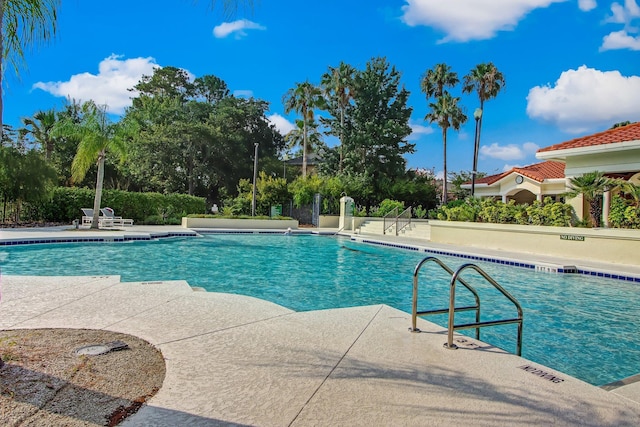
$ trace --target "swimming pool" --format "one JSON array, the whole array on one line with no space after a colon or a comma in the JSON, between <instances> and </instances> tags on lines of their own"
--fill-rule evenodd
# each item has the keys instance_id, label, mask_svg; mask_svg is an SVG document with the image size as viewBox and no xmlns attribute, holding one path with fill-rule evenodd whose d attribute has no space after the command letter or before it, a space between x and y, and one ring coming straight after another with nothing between
<instances>
[{"instance_id":1,"label":"swimming pool","mask_svg":"<svg viewBox=\"0 0 640 427\"><path fill-rule=\"evenodd\" d=\"M415 265L427 254L353 242L346 238L309 235L284 236L280 235L214 234L201 238L169 239L149 242L36 244L0 248L0 264L3 274L32 275L121 275L123 281L186 280L193 286L199 286L211 291L244 294L268 300L298 311L377 304L384 303L407 312L411 312L412 276ZM640 362L640 339L634 326L640 317L640 286L634 283L580 275L539 273L521 268L476 262L521 302L524 312L524 333L523 356L596 385L606 384L638 373ZM449 277L434 266L422 271L420 276L421 298L420 309L443 308L447 305ZM483 296L489 294L477 277L465 273L464 278L478 287L483 297L483 321L515 312L513 307L503 300L495 304ZM515 325L483 328L481 339L511 351L515 350ZM439 257L454 269L468 261L460 258ZM446 326L446 316L433 316L426 319ZM457 296L460 305L470 296L459 289ZM465 321L464 315L456 315L456 323Z\"/></svg>"}]
</instances>

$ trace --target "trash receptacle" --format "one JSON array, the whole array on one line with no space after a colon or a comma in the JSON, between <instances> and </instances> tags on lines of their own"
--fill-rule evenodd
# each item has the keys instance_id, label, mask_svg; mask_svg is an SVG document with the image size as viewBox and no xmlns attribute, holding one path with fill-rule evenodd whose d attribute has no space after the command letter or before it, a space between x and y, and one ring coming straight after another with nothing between
<instances>
[{"instance_id":1,"label":"trash receptacle","mask_svg":"<svg viewBox=\"0 0 640 427\"><path fill-rule=\"evenodd\" d=\"M79 227L79 221L78 219L74 219L72 222L73 225L75 229L78 229Z\"/></svg>"}]
</instances>

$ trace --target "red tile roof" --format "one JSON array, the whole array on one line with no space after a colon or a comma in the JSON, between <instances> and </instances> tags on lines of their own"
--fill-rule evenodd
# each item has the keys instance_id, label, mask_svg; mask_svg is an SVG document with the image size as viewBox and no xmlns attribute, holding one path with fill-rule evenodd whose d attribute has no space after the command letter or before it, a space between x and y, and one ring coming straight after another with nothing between
<instances>
[{"instance_id":1,"label":"red tile roof","mask_svg":"<svg viewBox=\"0 0 640 427\"><path fill-rule=\"evenodd\" d=\"M484 177L480 179L476 180L476 184L485 184L490 185L513 173L516 173L527 177L538 182L542 182L547 179L564 178L565 164L566 163L554 161L547 161L523 167L514 167L509 171L494 175Z\"/></svg>"},{"instance_id":2,"label":"red tile roof","mask_svg":"<svg viewBox=\"0 0 640 427\"><path fill-rule=\"evenodd\" d=\"M562 143L539 149L538 152L545 152L596 146L615 143L640 140L640 122L636 122L628 125L608 130L598 133L578 138Z\"/></svg>"}]
</instances>

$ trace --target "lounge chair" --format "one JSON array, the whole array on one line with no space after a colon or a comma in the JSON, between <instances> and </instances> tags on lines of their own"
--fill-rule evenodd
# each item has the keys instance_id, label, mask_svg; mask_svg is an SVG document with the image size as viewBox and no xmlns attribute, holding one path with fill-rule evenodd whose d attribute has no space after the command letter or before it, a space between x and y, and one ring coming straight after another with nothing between
<instances>
[{"instance_id":1,"label":"lounge chair","mask_svg":"<svg viewBox=\"0 0 640 427\"><path fill-rule=\"evenodd\" d=\"M81 208L83 215L81 225L91 225L93 218L93 209L87 208Z\"/></svg>"},{"instance_id":2,"label":"lounge chair","mask_svg":"<svg viewBox=\"0 0 640 427\"><path fill-rule=\"evenodd\" d=\"M108 207L100 208L103 215L102 224L104 227L115 226L133 226L133 219L125 219L120 216L115 216L114 210Z\"/></svg>"}]
</instances>

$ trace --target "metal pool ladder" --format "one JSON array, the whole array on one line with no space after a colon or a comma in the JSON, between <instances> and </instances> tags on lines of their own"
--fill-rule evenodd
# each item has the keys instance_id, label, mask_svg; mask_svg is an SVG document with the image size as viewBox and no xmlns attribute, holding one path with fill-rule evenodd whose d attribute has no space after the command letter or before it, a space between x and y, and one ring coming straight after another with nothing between
<instances>
[{"instance_id":1,"label":"metal pool ladder","mask_svg":"<svg viewBox=\"0 0 640 427\"><path fill-rule=\"evenodd\" d=\"M448 313L448 340L444 347L451 349L458 348L453 342L453 330L476 329L476 339L480 340L480 327L513 324L517 324L517 355L521 357L522 345L523 315L519 302L483 270L474 264L465 264L458 268L455 272L436 257L427 257L416 265L413 276L412 327L408 329L412 332L421 332L417 327L417 317L428 315ZM418 311L418 274L423 265L430 262L434 262L451 275L449 303L449 308L422 311ZM514 318L481 322L480 317L481 304L479 295L475 289L459 275L466 269L473 269L502 294L514 304L517 310L518 316ZM457 281L472 293L475 299L475 305L455 307L455 289ZM456 312L475 311L475 322L456 325L454 321Z\"/></svg>"}]
</instances>

